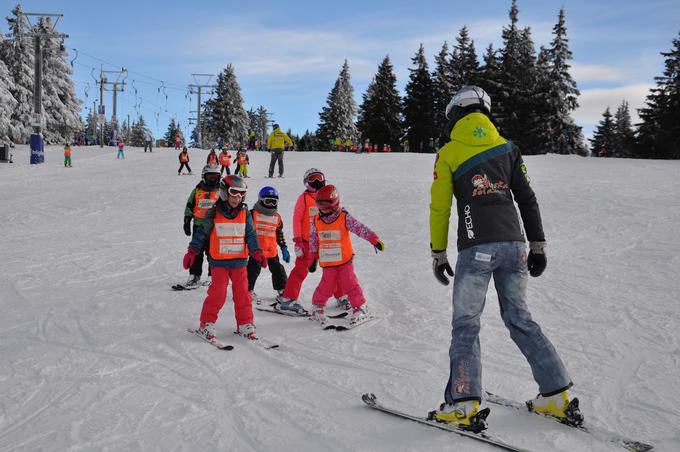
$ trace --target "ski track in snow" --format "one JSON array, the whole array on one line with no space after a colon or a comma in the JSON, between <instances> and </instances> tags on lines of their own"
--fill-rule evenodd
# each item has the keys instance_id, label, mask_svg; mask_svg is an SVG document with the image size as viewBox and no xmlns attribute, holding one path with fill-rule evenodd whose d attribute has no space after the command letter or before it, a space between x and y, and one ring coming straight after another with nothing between
<instances>
[{"instance_id":1,"label":"ski track in snow","mask_svg":"<svg viewBox=\"0 0 680 452\"><path fill-rule=\"evenodd\" d=\"M115 148L73 148L73 168L63 168L61 148L48 146L45 165L29 166L26 146L14 150L16 164L0 164L0 307L3 313L0 323L0 451L49 450L118 450L349 451L494 450L488 446L371 411L362 405L360 394L371 391L393 406L423 415L440 404L448 372L452 288L439 285L432 276L429 249L429 189L434 156L418 154L356 155L337 153L286 153L286 178L265 179L269 153L251 153L248 202L251 206L260 187L273 184L279 191L286 238L292 250L292 214L306 168L318 166L339 189L343 207L376 232L387 245L384 253L376 254L370 244L354 236L356 273L377 320L348 332L323 331L314 321L255 311L259 335L282 346L277 350L264 350L235 336L231 294L216 325L219 338L236 346L233 351L218 351L183 331L197 324L205 289L174 293L169 286L187 279L180 262L189 240L182 232L183 205L199 176L208 151L191 150L193 176L176 177L177 152L166 148L147 155L139 148L127 148L125 160L117 160ZM550 155L525 157L540 205L548 243L548 270L529 284L529 308L560 353L571 374L587 422L655 445L658 451L680 450L680 324L680 247L676 237L680 220L680 162L602 159ZM498 300L491 284L481 330L485 389L520 401L534 396L537 390L528 365L510 339L498 312ZM615 451L618 447L542 419L492 405L490 431L510 443L533 450ZM321 273L317 271L302 285L301 302L308 306ZM255 289L260 296L270 296L271 278L264 270ZM455 217L450 229L450 260L455 262Z\"/></svg>"}]
</instances>

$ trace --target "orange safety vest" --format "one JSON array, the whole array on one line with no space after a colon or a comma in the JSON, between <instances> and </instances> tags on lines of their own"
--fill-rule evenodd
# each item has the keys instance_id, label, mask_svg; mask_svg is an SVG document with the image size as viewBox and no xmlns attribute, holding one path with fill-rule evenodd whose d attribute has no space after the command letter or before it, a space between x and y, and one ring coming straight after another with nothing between
<instances>
[{"instance_id":1,"label":"orange safety vest","mask_svg":"<svg viewBox=\"0 0 680 452\"><path fill-rule=\"evenodd\" d=\"M67 157L71 157L71 149L69 148L64 151L64 156Z\"/></svg>"},{"instance_id":2,"label":"orange safety vest","mask_svg":"<svg viewBox=\"0 0 680 452\"><path fill-rule=\"evenodd\" d=\"M208 156L208 164L213 165L217 165L218 161L217 155L214 153L210 153Z\"/></svg>"},{"instance_id":3,"label":"orange safety vest","mask_svg":"<svg viewBox=\"0 0 680 452\"><path fill-rule=\"evenodd\" d=\"M315 224L319 238L319 266L324 267L339 266L351 261L354 254L349 231L346 225L346 212L342 211L336 220L329 224L322 221L318 215L315 218Z\"/></svg>"},{"instance_id":4,"label":"orange safety vest","mask_svg":"<svg viewBox=\"0 0 680 452\"><path fill-rule=\"evenodd\" d=\"M280 215L277 213L273 215L265 215L253 209L253 219L258 238L258 241L265 257L270 258L277 256L278 252L277 250L276 231L282 221Z\"/></svg>"},{"instance_id":5,"label":"orange safety vest","mask_svg":"<svg viewBox=\"0 0 680 452\"><path fill-rule=\"evenodd\" d=\"M180 153L180 162L183 163L187 163L189 161L188 154L189 153Z\"/></svg>"},{"instance_id":6,"label":"orange safety vest","mask_svg":"<svg viewBox=\"0 0 680 452\"><path fill-rule=\"evenodd\" d=\"M225 217L218 211L215 212L214 225L210 237L210 247L209 252L212 259L219 260L240 259L248 257L248 250L246 246L245 237L247 210L242 208L238 215L233 219L229 219Z\"/></svg>"},{"instance_id":7,"label":"orange safety vest","mask_svg":"<svg viewBox=\"0 0 680 452\"><path fill-rule=\"evenodd\" d=\"M221 152L220 155L220 164L223 166L230 166L231 164L231 155L227 152Z\"/></svg>"},{"instance_id":8,"label":"orange safety vest","mask_svg":"<svg viewBox=\"0 0 680 452\"><path fill-rule=\"evenodd\" d=\"M304 194L305 206L303 214L302 223L302 237L305 241L309 241L311 225L314 221L316 215L319 213L315 198L309 193L305 192Z\"/></svg>"},{"instance_id":9,"label":"orange safety vest","mask_svg":"<svg viewBox=\"0 0 680 452\"><path fill-rule=\"evenodd\" d=\"M247 164L246 155L245 153L239 153L237 154L238 160L238 164L242 166Z\"/></svg>"},{"instance_id":10,"label":"orange safety vest","mask_svg":"<svg viewBox=\"0 0 680 452\"><path fill-rule=\"evenodd\" d=\"M212 207L217 200L219 195L219 190L210 191L202 188L196 188L195 193L193 214L194 218L204 219L208 210Z\"/></svg>"}]
</instances>

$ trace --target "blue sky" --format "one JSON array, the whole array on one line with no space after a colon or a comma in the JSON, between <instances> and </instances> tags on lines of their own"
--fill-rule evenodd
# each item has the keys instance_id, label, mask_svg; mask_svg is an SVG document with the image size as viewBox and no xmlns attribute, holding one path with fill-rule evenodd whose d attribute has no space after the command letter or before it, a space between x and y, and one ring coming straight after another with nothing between
<instances>
[{"instance_id":1,"label":"blue sky","mask_svg":"<svg viewBox=\"0 0 680 452\"><path fill-rule=\"evenodd\" d=\"M191 73L219 73L228 62L235 66L246 108L265 105L282 128L298 133L317 129L318 115L345 59L349 61L357 104L385 54L390 54L402 93L412 58L422 41L431 67L443 41L454 42L460 28L466 24L480 55L490 43L500 47L502 27L507 25L510 0L475 2L421 0L415 1L274 2L263 0L255 2L207 1L183 2L151 1L121 1L106 4L77 0L65 2L33 1L23 2L25 12L64 13L57 29L70 35L66 43L74 61L76 88L87 109L98 96L91 68L110 70L126 67L129 71L126 92L118 97L118 117L137 116L136 104L157 136L164 133L171 118L176 117L187 134L193 127L186 121L196 107L196 96L187 96L186 85L194 82ZM568 36L574 56L571 73L582 93L574 116L588 136L608 105L614 110L625 98L633 109L641 107L648 90L664 67L660 52L669 50L680 29L680 2L676 0L656 1L587 1L519 0L519 26L531 26L536 47L549 44L560 7L565 6ZM3 1L2 13L7 16L16 2ZM111 112L111 94L106 92L107 115ZM7 32L4 21L0 29Z\"/></svg>"}]
</instances>

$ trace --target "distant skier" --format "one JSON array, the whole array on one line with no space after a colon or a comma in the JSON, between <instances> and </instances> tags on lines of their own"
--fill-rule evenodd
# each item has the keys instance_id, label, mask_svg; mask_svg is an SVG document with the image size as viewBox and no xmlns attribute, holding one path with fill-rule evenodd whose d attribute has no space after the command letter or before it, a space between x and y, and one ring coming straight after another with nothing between
<instances>
[{"instance_id":1,"label":"distant skier","mask_svg":"<svg viewBox=\"0 0 680 452\"><path fill-rule=\"evenodd\" d=\"M223 148L219 155L219 160L221 167L221 174L226 172L226 176L231 174L230 170L230 166L232 163L232 157L227 148Z\"/></svg>"},{"instance_id":2,"label":"distant skier","mask_svg":"<svg viewBox=\"0 0 680 452\"><path fill-rule=\"evenodd\" d=\"M310 229L315 216L318 212L316 201L317 192L326 185L326 181L323 172L316 168L310 168L304 173L303 182L306 188L298 198L294 209L293 222L293 241L295 245L296 258L294 267L290 274L285 287L283 296L276 306L278 310L294 312L305 316L308 312L298 302L301 287L309 272L315 272L316 264L309 251ZM338 306L347 309L351 307L339 280L334 293Z\"/></svg>"},{"instance_id":3,"label":"distant skier","mask_svg":"<svg viewBox=\"0 0 680 452\"><path fill-rule=\"evenodd\" d=\"M315 217L310 229L309 252L311 256L323 269L322 277L312 297L312 317L323 323L326 321L325 309L327 301L333 294L339 284L347 295L352 308L349 319L350 325L361 322L364 318L369 316L364 295L356 277L353 264L354 253L350 235L350 231L371 243L377 251L384 251L384 245L377 234L350 215L345 209L340 207L340 198L336 187L332 185L326 185L318 191L316 198L319 213Z\"/></svg>"},{"instance_id":4,"label":"distant skier","mask_svg":"<svg viewBox=\"0 0 680 452\"><path fill-rule=\"evenodd\" d=\"M182 148L182 138L180 134L179 133L175 135L175 149L178 150Z\"/></svg>"},{"instance_id":5,"label":"distant skier","mask_svg":"<svg viewBox=\"0 0 680 452\"><path fill-rule=\"evenodd\" d=\"M72 167L72 159L71 161L72 153L71 148L69 144L64 145L64 166L67 167Z\"/></svg>"},{"instance_id":6,"label":"distant skier","mask_svg":"<svg viewBox=\"0 0 680 452\"><path fill-rule=\"evenodd\" d=\"M219 162L219 160L214 148L213 147L207 157L206 164L209 165L217 166Z\"/></svg>"},{"instance_id":7,"label":"distant skier","mask_svg":"<svg viewBox=\"0 0 680 452\"><path fill-rule=\"evenodd\" d=\"M144 152L147 152L147 147L149 150L149 152L152 152L153 136L149 130L145 130L144 136L145 140Z\"/></svg>"},{"instance_id":8,"label":"distant skier","mask_svg":"<svg viewBox=\"0 0 680 452\"><path fill-rule=\"evenodd\" d=\"M278 211L279 193L274 187L266 186L259 191L258 200L251 211L260 246L268 261L268 265L272 278L272 285L278 301L282 295L287 279L287 275L285 269L278 259L278 247L280 247L283 261L287 263L290 262L290 255L287 248L283 232L283 222ZM251 256L247 264L248 275L248 290L256 298L253 291L261 270L261 265Z\"/></svg>"},{"instance_id":9,"label":"distant skier","mask_svg":"<svg viewBox=\"0 0 680 452\"><path fill-rule=\"evenodd\" d=\"M249 157L244 149L240 149L237 153L236 160L237 158L237 168L235 174L239 175L243 177L248 177L248 173Z\"/></svg>"},{"instance_id":10,"label":"distant skier","mask_svg":"<svg viewBox=\"0 0 680 452\"><path fill-rule=\"evenodd\" d=\"M178 170L178 175L180 175L183 168L187 167L186 168L189 174L193 173L192 172L191 169L189 165L190 158L189 157L188 151L186 147L184 147L180 153L178 157L179 158L180 166Z\"/></svg>"},{"instance_id":11,"label":"distant skier","mask_svg":"<svg viewBox=\"0 0 680 452\"><path fill-rule=\"evenodd\" d=\"M183 228L185 235L192 236L191 223L193 219L193 231L200 227L208 211L214 204L219 196L219 185L221 174L218 166L207 165L203 168L201 181L197 184L190 194L185 207ZM199 250L194 261L189 270L190 276L184 287L189 288L199 285L202 273L203 256L208 250L208 241L203 248ZM211 273L209 267L209 277Z\"/></svg>"},{"instance_id":12,"label":"distant skier","mask_svg":"<svg viewBox=\"0 0 680 452\"><path fill-rule=\"evenodd\" d=\"M458 253L453 290L452 338L449 351L450 363L450 376L445 388L445 403L430 413L430 418L474 431L484 430L489 409L478 410L482 395L479 339L480 319L485 303L488 285L493 276L499 300L501 316L513 340L527 359L541 394L529 402L531 409L577 425L584 421L575 398L571 404L567 391L572 382L562 361L551 343L531 317L526 304L527 269L530 276L539 277L546 268L545 241L539 208L521 155L517 146L500 136L490 119L491 99L480 87L466 86L456 93L446 108L450 141L439 150L434 168L430 208L430 233L434 275L441 284L448 285L449 280L444 273L454 276L446 254L452 198L455 194L458 214ZM513 200L518 204L530 250L527 258L525 239Z\"/></svg>"},{"instance_id":13,"label":"distant skier","mask_svg":"<svg viewBox=\"0 0 680 452\"><path fill-rule=\"evenodd\" d=\"M195 230L187 252L183 260L184 269L190 268L199 252L209 242L209 251L208 260L212 269L212 279L201 311L199 332L208 340L215 340L215 325L219 312L225 303L228 283L231 279L235 314L238 334L252 340L257 339L250 296L248 290L248 280L246 267L249 254L265 269L268 263L259 245L251 214L244 202L248 186L241 177L230 175L224 177L220 183L219 198L203 220L201 228Z\"/></svg>"},{"instance_id":14,"label":"distant skier","mask_svg":"<svg viewBox=\"0 0 680 452\"><path fill-rule=\"evenodd\" d=\"M119 138L117 145L118 145L117 159L123 158L124 159L125 157L124 152L125 146L125 142L123 138Z\"/></svg>"},{"instance_id":15,"label":"distant skier","mask_svg":"<svg viewBox=\"0 0 680 452\"><path fill-rule=\"evenodd\" d=\"M292 147L293 143L289 136L280 130L280 126L277 124L273 124L273 132L267 137L267 147L271 154L271 158L269 168L268 177L273 177L274 169L277 162L278 162L278 169L279 177L283 177L284 172L283 155L286 143Z\"/></svg>"}]
</instances>

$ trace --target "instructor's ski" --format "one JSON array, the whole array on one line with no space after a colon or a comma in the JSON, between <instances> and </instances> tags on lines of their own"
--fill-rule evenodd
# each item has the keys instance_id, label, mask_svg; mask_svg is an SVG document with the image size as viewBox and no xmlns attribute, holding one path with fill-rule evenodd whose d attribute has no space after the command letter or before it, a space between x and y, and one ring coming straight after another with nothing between
<instances>
[{"instance_id":1,"label":"instructor's ski","mask_svg":"<svg viewBox=\"0 0 680 452\"><path fill-rule=\"evenodd\" d=\"M433 421L401 411L391 408L389 408L377 401L377 397L372 393L362 395L362 400L370 407L377 410L432 427L451 432L498 447L504 450L512 451L527 452L527 450L508 444L493 436L485 432L475 433L457 428L454 426Z\"/></svg>"},{"instance_id":2,"label":"instructor's ski","mask_svg":"<svg viewBox=\"0 0 680 452\"><path fill-rule=\"evenodd\" d=\"M532 411L528 411L527 404L502 397L493 393L486 391L484 399L486 402L502 406L513 408L517 410L526 412L528 414L532 413L544 418L560 423L569 427L575 428L590 434L604 442L609 442L617 444L627 450L635 452L646 452L652 450L653 446L642 442L630 439L616 433L590 425L586 425L576 426L560 422L558 419Z\"/></svg>"}]
</instances>

